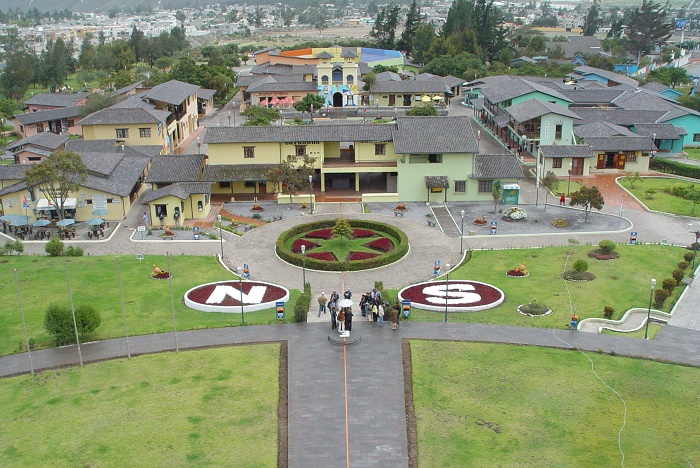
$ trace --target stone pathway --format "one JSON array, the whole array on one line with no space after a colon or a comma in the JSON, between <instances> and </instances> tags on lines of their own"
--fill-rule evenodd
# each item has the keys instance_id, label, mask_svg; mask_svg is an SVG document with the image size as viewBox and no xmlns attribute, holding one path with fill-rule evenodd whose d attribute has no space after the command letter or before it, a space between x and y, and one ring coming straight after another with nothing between
<instances>
[{"instance_id":1,"label":"stone pathway","mask_svg":"<svg viewBox=\"0 0 700 468\"><path fill-rule=\"evenodd\" d=\"M452 238L461 236L460 230L450 212L446 207L442 206L433 206L432 209L434 215L434 219L438 222L438 225L442 231L445 235Z\"/></svg>"},{"instance_id":2,"label":"stone pathway","mask_svg":"<svg viewBox=\"0 0 700 468\"><path fill-rule=\"evenodd\" d=\"M631 332L636 331L644 327L647 321L648 309L639 308L635 308L627 311L623 317L619 320L611 320L600 318L595 318L585 319L581 321L577 329L582 332L600 333L602 328L622 332ZM651 315L652 321L667 323L671 317L671 314L655 310L651 310Z\"/></svg>"}]
</instances>

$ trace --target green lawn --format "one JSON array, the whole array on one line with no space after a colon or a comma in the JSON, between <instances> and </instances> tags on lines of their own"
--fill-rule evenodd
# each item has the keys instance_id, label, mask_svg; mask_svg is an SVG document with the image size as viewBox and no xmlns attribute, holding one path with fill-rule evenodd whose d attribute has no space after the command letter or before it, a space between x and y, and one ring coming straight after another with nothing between
<instances>
[{"instance_id":1,"label":"green lawn","mask_svg":"<svg viewBox=\"0 0 700 468\"><path fill-rule=\"evenodd\" d=\"M0 416L3 422L0 426L0 465L5 466L230 466L246 467L277 466L278 427L277 410L279 395L279 344L263 344L150 355L86 365L83 369L77 367L48 371L34 377L28 375L0 380Z\"/></svg>"},{"instance_id":2,"label":"green lawn","mask_svg":"<svg viewBox=\"0 0 700 468\"><path fill-rule=\"evenodd\" d=\"M593 246L578 246L573 249L568 268L578 259L585 259L596 279L590 282L565 282L561 278L569 247L554 247L541 249L474 251L472 260L450 274L450 280L467 279L485 282L500 288L505 294L506 301L497 308L471 313L449 313L449 321L555 328L568 327L571 314L567 290L571 292L572 304L580 318L603 317L603 310L606 305L615 308L617 318L631 307L647 307L649 295L648 280L655 277L660 284L663 279L670 277L678 262L682 261L685 249L667 246L649 245L619 245L616 250L621 257L612 261L600 261L586 257ZM549 306L554 313L543 317L529 317L518 314L515 309L518 305L526 303L534 299ZM424 321L442 321L443 313L418 310L413 308L411 320ZM510 278L505 276L506 271L517 266L524 261L531 275L525 278ZM667 312L681 292L681 288L677 288L662 309ZM392 301L396 297L397 289L389 292Z\"/></svg>"},{"instance_id":3,"label":"green lawn","mask_svg":"<svg viewBox=\"0 0 700 468\"><path fill-rule=\"evenodd\" d=\"M643 328L634 332L618 332L610 330L603 330L601 334L606 334L627 337L643 339L645 334L645 328ZM649 339L653 339L656 335L664 326L656 323L650 323L649 325L648 336Z\"/></svg>"},{"instance_id":4,"label":"green lawn","mask_svg":"<svg viewBox=\"0 0 700 468\"><path fill-rule=\"evenodd\" d=\"M521 346L470 343L412 341L413 397L417 422L418 466L464 466L573 467L620 466L621 458L617 435L623 421L623 406L621 401L593 375L589 361L580 352ZM620 437L626 466L688 466L689 459L696 467L700 461L700 447L697 436L700 432L700 421L695 410L699 404L700 369L640 360L588 353L600 377L621 395L627 406L626 425ZM569 332L561 331L564 340Z\"/></svg>"},{"instance_id":5,"label":"green lawn","mask_svg":"<svg viewBox=\"0 0 700 468\"><path fill-rule=\"evenodd\" d=\"M42 326L46 307L52 301L70 306L64 264L67 259L71 288L75 304L92 303L101 312L102 322L93 339L105 339L123 336L124 330L114 256L92 256L59 258L28 256L10 257L0 258L0 297L4 297L0 320L0 356L17 352L24 339L13 270L18 270L22 300L29 336L40 347L52 346L51 339ZM127 324L129 336L173 331L170 297L169 282L149 279L153 263L166 270L166 260L163 256L147 256L141 263L132 256L120 256L120 267ZM201 312L185 307L182 296L189 289L200 284L233 279L232 275L222 269L213 257L172 256L171 267L176 320L178 330L234 326L242 324L240 314L213 313ZM245 314L246 325L276 323L275 310L271 309ZM300 293L292 289L286 309L286 320L293 321L293 306Z\"/></svg>"},{"instance_id":6,"label":"green lawn","mask_svg":"<svg viewBox=\"0 0 700 468\"><path fill-rule=\"evenodd\" d=\"M696 189L700 189L700 184L695 184L677 179L669 178L651 178L645 177L640 181L635 182L633 189L624 178L619 179L620 183L651 210L658 211L687 216L700 216L700 207L696 206L693 211L693 205L690 201L665 193L662 191L666 186L680 183L684 185L695 185ZM655 188L657 191L650 200L644 191Z\"/></svg>"},{"instance_id":7,"label":"green lawn","mask_svg":"<svg viewBox=\"0 0 700 468\"><path fill-rule=\"evenodd\" d=\"M688 154L685 156L690 159L693 159L700 160L700 148L684 148L683 151Z\"/></svg>"}]
</instances>

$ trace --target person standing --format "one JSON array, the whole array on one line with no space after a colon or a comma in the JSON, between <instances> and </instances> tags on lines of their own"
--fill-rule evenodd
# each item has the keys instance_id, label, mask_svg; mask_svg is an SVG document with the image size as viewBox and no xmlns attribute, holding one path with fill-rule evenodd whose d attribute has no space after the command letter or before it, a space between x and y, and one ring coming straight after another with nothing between
<instances>
[{"instance_id":1,"label":"person standing","mask_svg":"<svg viewBox=\"0 0 700 468\"><path fill-rule=\"evenodd\" d=\"M350 331L351 331L352 327L352 320L353 314L351 310L351 308L346 308L345 313L345 330Z\"/></svg>"},{"instance_id":2,"label":"person standing","mask_svg":"<svg viewBox=\"0 0 700 468\"><path fill-rule=\"evenodd\" d=\"M396 308L392 308L390 314L392 326L392 330L396 330L397 329L397 325L398 311Z\"/></svg>"},{"instance_id":3,"label":"person standing","mask_svg":"<svg viewBox=\"0 0 700 468\"><path fill-rule=\"evenodd\" d=\"M143 217L143 222L146 227L148 227L149 223L149 217L148 212L144 212Z\"/></svg>"},{"instance_id":4,"label":"person standing","mask_svg":"<svg viewBox=\"0 0 700 468\"><path fill-rule=\"evenodd\" d=\"M346 289L344 293L344 299L351 299L352 295L351 291L348 289Z\"/></svg>"},{"instance_id":5,"label":"person standing","mask_svg":"<svg viewBox=\"0 0 700 468\"><path fill-rule=\"evenodd\" d=\"M397 326L400 326L402 312L402 308L401 305L398 300L396 300L394 306L398 312L397 322ZM387 306L388 308L388 304L387 302Z\"/></svg>"},{"instance_id":6,"label":"person standing","mask_svg":"<svg viewBox=\"0 0 700 468\"><path fill-rule=\"evenodd\" d=\"M379 325L381 327L383 327L384 318L385 314L384 308L380 305L378 309L378 313Z\"/></svg>"},{"instance_id":7,"label":"person standing","mask_svg":"<svg viewBox=\"0 0 700 468\"><path fill-rule=\"evenodd\" d=\"M564 206L565 204L566 198L564 193L562 193L559 201L560 206Z\"/></svg>"},{"instance_id":8,"label":"person standing","mask_svg":"<svg viewBox=\"0 0 700 468\"><path fill-rule=\"evenodd\" d=\"M345 315L344 308L341 308L339 314L338 312L337 318L338 332L341 333L344 331L345 327Z\"/></svg>"},{"instance_id":9,"label":"person standing","mask_svg":"<svg viewBox=\"0 0 700 468\"><path fill-rule=\"evenodd\" d=\"M332 328L330 329L334 330L337 328L337 324L336 317L337 316L335 307L333 303L329 303L329 306L331 318L331 324Z\"/></svg>"},{"instance_id":10,"label":"person standing","mask_svg":"<svg viewBox=\"0 0 700 468\"><path fill-rule=\"evenodd\" d=\"M319 307L318 317L320 317L322 313L326 314L326 309L327 299L325 296L325 292L322 292L318 299Z\"/></svg>"},{"instance_id":11,"label":"person standing","mask_svg":"<svg viewBox=\"0 0 700 468\"><path fill-rule=\"evenodd\" d=\"M372 313L370 317L369 316L369 320L373 320L375 322L377 321L378 315L378 305L376 301L372 303Z\"/></svg>"}]
</instances>

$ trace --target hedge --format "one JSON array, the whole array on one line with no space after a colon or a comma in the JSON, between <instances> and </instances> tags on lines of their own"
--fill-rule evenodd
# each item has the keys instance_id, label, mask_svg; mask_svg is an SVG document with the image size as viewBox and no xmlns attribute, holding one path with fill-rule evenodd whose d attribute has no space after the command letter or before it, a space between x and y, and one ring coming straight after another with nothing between
<instances>
[{"instance_id":1,"label":"hedge","mask_svg":"<svg viewBox=\"0 0 700 468\"><path fill-rule=\"evenodd\" d=\"M409 248L408 239L404 232L390 225L371 221L353 219L348 221L351 227L371 229L392 238L396 243L396 248L389 252L370 259L361 260L328 262L306 257L306 267L313 270L328 271L356 271L380 267L394 262L401 258L407 253ZM276 241L276 251L278 256L285 261L298 266L302 266L302 255L293 252L285 246L288 240L300 234L307 232L331 227L335 225L335 220L324 220L298 225L282 233Z\"/></svg>"},{"instance_id":2,"label":"hedge","mask_svg":"<svg viewBox=\"0 0 700 468\"><path fill-rule=\"evenodd\" d=\"M311 299L311 287L309 282L306 282L304 286L304 291L300 294L295 303L293 311L294 311L294 321L298 323L303 323L307 321L307 315L309 310Z\"/></svg>"},{"instance_id":3,"label":"hedge","mask_svg":"<svg viewBox=\"0 0 700 468\"><path fill-rule=\"evenodd\" d=\"M652 158L650 162L649 168L656 171L672 174L695 179L700 179L700 166L695 166L681 163L661 158Z\"/></svg>"}]
</instances>

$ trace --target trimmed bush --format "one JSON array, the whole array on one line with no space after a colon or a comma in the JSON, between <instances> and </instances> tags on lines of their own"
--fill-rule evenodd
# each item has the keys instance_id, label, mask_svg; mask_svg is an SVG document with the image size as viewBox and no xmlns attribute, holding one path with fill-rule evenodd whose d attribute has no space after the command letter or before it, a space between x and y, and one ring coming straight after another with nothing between
<instances>
[{"instance_id":1,"label":"trimmed bush","mask_svg":"<svg viewBox=\"0 0 700 468\"><path fill-rule=\"evenodd\" d=\"M669 292L669 294L672 293L675 288L677 284L676 280L672 278L667 278L663 280L662 285L662 289L663 289Z\"/></svg>"},{"instance_id":2,"label":"trimmed bush","mask_svg":"<svg viewBox=\"0 0 700 468\"><path fill-rule=\"evenodd\" d=\"M79 246L74 247L69 245L66 249L65 254L67 256L75 257L79 257L84 255L84 253L83 249Z\"/></svg>"},{"instance_id":3,"label":"trimmed bush","mask_svg":"<svg viewBox=\"0 0 700 468\"><path fill-rule=\"evenodd\" d=\"M694 254L691 252L687 252L683 254L684 261L690 263L693 259Z\"/></svg>"},{"instance_id":4,"label":"trimmed bush","mask_svg":"<svg viewBox=\"0 0 700 468\"><path fill-rule=\"evenodd\" d=\"M650 161L649 168L656 171L673 174L696 179L700 179L700 167L681 163L663 158L652 158Z\"/></svg>"},{"instance_id":5,"label":"trimmed bush","mask_svg":"<svg viewBox=\"0 0 700 468\"><path fill-rule=\"evenodd\" d=\"M683 279L685 275L685 273L682 269L678 268L672 272L672 276L674 280L675 279L677 283L680 283Z\"/></svg>"},{"instance_id":6,"label":"trimmed bush","mask_svg":"<svg viewBox=\"0 0 700 468\"><path fill-rule=\"evenodd\" d=\"M338 260L332 252L313 252L311 253L307 253L306 256L308 258L316 259L324 261L336 261Z\"/></svg>"},{"instance_id":7,"label":"trimmed bush","mask_svg":"<svg viewBox=\"0 0 700 468\"><path fill-rule=\"evenodd\" d=\"M310 305L311 297L311 288L310 283L306 282L304 286L304 290L297 299L297 300L294 306L294 321L298 323L303 323L307 321L307 316Z\"/></svg>"},{"instance_id":8,"label":"trimmed bush","mask_svg":"<svg viewBox=\"0 0 700 468\"><path fill-rule=\"evenodd\" d=\"M53 257L58 257L63 255L64 249L64 245L62 241L55 237L54 237L45 245L45 252L49 255Z\"/></svg>"},{"instance_id":9,"label":"trimmed bush","mask_svg":"<svg viewBox=\"0 0 700 468\"><path fill-rule=\"evenodd\" d=\"M576 260L573 265L573 270L580 273L585 272L588 270L588 263L584 260Z\"/></svg>"},{"instance_id":10,"label":"trimmed bush","mask_svg":"<svg viewBox=\"0 0 700 468\"><path fill-rule=\"evenodd\" d=\"M604 309L604 318L609 319L611 319L615 311L613 307L609 306L605 306Z\"/></svg>"},{"instance_id":11,"label":"trimmed bush","mask_svg":"<svg viewBox=\"0 0 700 468\"><path fill-rule=\"evenodd\" d=\"M685 261L680 261L682 262L678 262L677 267L682 270L686 270L688 268L689 264L689 263Z\"/></svg>"},{"instance_id":12,"label":"trimmed bush","mask_svg":"<svg viewBox=\"0 0 700 468\"><path fill-rule=\"evenodd\" d=\"M656 309L661 308L666 300L670 295L670 294L667 290L663 289L656 289L654 292L654 299L655 297L654 305Z\"/></svg>"},{"instance_id":13,"label":"trimmed bush","mask_svg":"<svg viewBox=\"0 0 700 468\"><path fill-rule=\"evenodd\" d=\"M609 253L614 251L616 247L616 243L610 240L601 240L598 247L606 253Z\"/></svg>"},{"instance_id":14,"label":"trimmed bush","mask_svg":"<svg viewBox=\"0 0 700 468\"><path fill-rule=\"evenodd\" d=\"M47 331L53 338L56 345L60 346L76 342L72 314L70 307L54 304L50 304L45 312L44 326ZM91 305L82 304L75 309L76 325L82 341L86 334L92 333L101 323L101 317L98 311Z\"/></svg>"}]
</instances>

